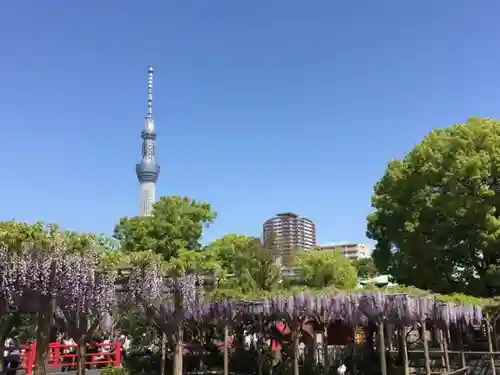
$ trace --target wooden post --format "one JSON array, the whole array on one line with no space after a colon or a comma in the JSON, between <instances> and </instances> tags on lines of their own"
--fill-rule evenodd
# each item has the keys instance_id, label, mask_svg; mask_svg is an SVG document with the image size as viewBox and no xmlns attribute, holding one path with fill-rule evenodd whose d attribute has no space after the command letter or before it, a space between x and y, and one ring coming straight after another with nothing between
<instances>
[{"instance_id":1,"label":"wooden post","mask_svg":"<svg viewBox=\"0 0 500 375\"><path fill-rule=\"evenodd\" d=\"M330 366L329 363L328 343L328 325L327 323L323 325L323 338L322 336L323 343L322 341L323 347L323 357L324 355L323 361L324 369L327 374Z\"/></svg>"},{"instance_id":2,"label":"wooden post","mask_svg":"<svg viewBox=\"0 0 500 375\"><path fill-rule=\"evenodd\" d=\"M496 375L495 362L493 347L492 343L491 330L490 331L491 326L488 314L486 314L484 321L485 321L487 337L488 342L488 346L490 361L491 371L491 375Z\"/></svg>"},{"instance_id":3,"label":"wooden post","mask_svg":"<svg viewBox=\"0 0 500 375\"><path fill-rule=\"evenodd\" d=\"M448 343L449 335L448 328L446 325L445 327L442 331L441 338L442 338L444 354L444 359L445 363L446 371L450 372L450 362L448 348Z\"/></svg>"},{"instance_id":4,"label":"wooden post","mask_svg":"<svg viewBox=\"0 0 500 375\"><path fill-rule=\"evenodd\" d=\"M421 324L421 334L423 342L425 361L425 363L426 375L431 375L430 359L428 342L426 326L426 321L422 319Z\"/></svg>"},{"instance_id":5,"label":"wooden post","mask_svg":"<svg viewBox=\"0 0 500 375\"><path fill-rule=\"evenodd\" d=\"M42 296L42 305L40 308L38 313L36 339L37 344L36 349L34 375L47 375L48 357L49 352L48 348L50 341L50 331L53 323L53 319L56 306L56 301L52 294L55 287L55 280L57 265L57 261L52 261L50 268L48 295Z\"/></svg>"},{"instance_id":6,"label":"wooden post","mask_svg":"<svg viewBox=\"0 0 500 375\"><path fill-rule=\"evenodd\" d=\"M493 319L492 326L492 337L493 347L494 351L498 351L498 340L496 328L497 325L498 315L497 313L496 315Z\"/></svg>"},{"instance_id":7,"label":"wooden post","mask_svg":"<svg viewBox=\"0 0 500 375\"><path fill-rule=\"evenodd\" d=\"M167 350L168 339L167 335L164 331L162 334L161 345L161 356L160 367L161 365L160 371L160 375L165 375L166 370Z\"/></svg>"},{"instance_id":8,"label":"wooden post","mask_svg":"<svg viewBox=\"0 0 500 375\"><path fill-rule=\"evenodd\" d=\"M356 356L357 354L356 348L357 346L356 334L357 330L357 326L356 325L353 329L353 333L351 337L352 341L352 374L357 374Z\"/></svg>"},{"instance_id":9,"label":"wooden post","mask_svg":"<svg viewBox=\"0 0 500 375\"><path fill-rule=\"evenodd\" d=\"M229 373L229 360L228 355L229 335L229 331L227 323L226 323L224 327L224 345L223 350L224 370L224 375L228 375Z\"/></svg>"},{"instance_id":10,"label":"wooden post","mask_svg":"<svg viewBox=\"0 0 500 375\"><path fill-rule=\"evenodd\" d=\"M114 367L117 368L121 368L121 351L122 349L121 344L119 341L115 343L114 360Z\"/></svg>"},{"instance_id":11,"label":"wooden post","mask_svg":"<svg viewBox=\"0 0 500 375\"><path fill-rule=\"evenodd\" d=\"M380 362L380 366L381 374L383 375L387 375L386 351L385 348L384 327L384 323L382 319L377 325L378 327L378 342L379 350Z\"/></svg>"},{"instance_id":12,"label":"wooden post","mask_svg":"<svg viewBox=\"0 0 500 375\"><path fill-rule=\"evenodd\" d=\"M390 351L394 350L395 346L394 345L393 336L394 328L393 324L385 324L387 340L386 341L388 345L388 347Z\"/></svg>"},{"instance_id":13,"label":"wooden post","mask_svg":"<svg viewBox=\"0 0 500 375\"><path fill-rule=\"evenodd\" d=\"M299 333L300 326L298 322L298 319L292 316L289 321L290 321L290 327L292 339L292 351L293 371L293 375L299 375L299 337L300 331ZM385 375L387 374L382 374Z\"/></svg>"},{"instance_id":14,"label":"wooden post","mask_svg":"<svg viewBox=\"0 0 500 375\"><path fill-rule=\"evenodd\" d=\"M441 353L441 366L442 368L446 368L446 364L443 339L443 334L441 330L437 327L433 325L433 335L435 339L435 340L439 346L439 349Z\"/></svg>"},{"instance_id":15,"label":"wooden post","mask_svg":"<svg viewBox=\"0 0 500 375\"><path fill-rule=\"evenodd\" d=\"M174 345L173 356L173 368L172 375L183 375L183 327L184 323L182 307L181 303L183 298L177 290L174 294L175 310L173 311L176 326L173 332L172 336Z\"/></svg>"},{"instance_id":16,"label":"wooden post","mask_svg":"<svg viewBox=\"0 0 500 375\"><path fill-rule=\"evenodd\" d=\"M458 323L456 326L457 331L458 329L460 340L460 347L461 367L464 368L466 367L466 361L464 349L465 349L464 339L463 334L464 336L463 327L461 323Z\"/></svg>"},{"instance_id":17,"label":"wooden post","mask_svg":"<svg viewBox=\"0 0 500 375\"><path fill-rule=\"evenodd\" d=\"M402 357L404 369L404 375L409 375L410 373L408 355L406 337L406 330L404 325L399 329L400 341L400 345L399 349L402 354Z\"/></svg>"},{"instance_id":18,"label":"wooden post","mask_svg":"<svg viewBox=\"0 0 500 375\"><path fill-rule=\"evenodd\" d=\"M28 356L26 363L26 367L25 372L26 375L31 375L33 370L35 360L36 348L36 341L32 341L29 348L26 352Z\"/></svg>"}]
</instances>

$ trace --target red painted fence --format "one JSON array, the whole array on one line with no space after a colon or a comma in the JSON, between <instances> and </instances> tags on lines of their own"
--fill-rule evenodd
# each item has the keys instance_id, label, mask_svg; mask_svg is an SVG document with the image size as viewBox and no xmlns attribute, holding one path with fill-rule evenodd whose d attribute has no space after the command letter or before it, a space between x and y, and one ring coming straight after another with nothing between
<instances>
[{"instance_id":1,"label":"red painted fence","mask_svg":"<svg viewBox=\"0 0 500 375\"><path fill-rule=\"evenodd\" d=\"M100 351L96 353L87 353L85 364L103 367L111 366L116 367L120 367L121 359L121 342L108 343L94 344L93 347L100 348L106 348L106 351ZM75 368L77 363L76 344L72 345L61 344L60 342L49 343L48 366L52 368L59 368L66 367ZM35 365L36 343L33 343L21 346L21 353L22 359L21 366L25 371L25 375L31 375ZM67 353L68 349L73 349L74 353Z\"/></svg>"}]
</instances>

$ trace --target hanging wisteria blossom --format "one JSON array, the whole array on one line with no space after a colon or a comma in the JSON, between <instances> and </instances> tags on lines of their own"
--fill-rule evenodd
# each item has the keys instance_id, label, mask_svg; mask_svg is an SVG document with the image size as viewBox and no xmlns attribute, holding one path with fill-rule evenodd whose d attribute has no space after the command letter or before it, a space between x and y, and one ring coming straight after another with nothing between
<instances>
[{"instance_id":1,"label":"hanging wisteria blossom","mask_svg":"<svg viewBox=\"0 0 500 375\"><path fill-rule=\"evenodd\" d=\"M65 254L58 259L57 277L55 279L55 287L59 303L62 308L88 314L99 312L103 313L110 310L115 303L116 299L115 288L115 277L114 273L98 272L99 260L99 254L91 251L84 254L77 253L73 254Z\"/></svg>"},{"instance_id":2,"label":"hanging wisteria blossom","mask_svg":"<svg viewBox=\"0 0 500 375\"><path fill-rule=\"evenodd\" d=\"M160 267L156 263L151 263L132 268L129 278L129 292L131 300L135 301L138 305L142 305L145 309L156 313L156 319L160 319L166 322L174 319L181 320L199 320L209 313L208 306L203 299L203 277L197 274L186 274L173 277L166 277Z\"/></svg>"},{"instance_id":3,"label":"hanging wisteria blossom","mask_svg":"<svg viewBox=\"0 0 500 375\"><path fill-rule=\"evenodd\" d=\"M369 321L379 321L384 320L408 325L428 319L440 320L447 324L462 322L468 324L481 322L482 316L482 310L480 306L471 306L454 303L445 303L431 296L413 296L403 293L366 292L354 293L328 293L319 296L302 292L291 296L277 296L266 299L251 301L217 301L211 305L210 314L215 317L242 314L263 314L280 318L292 317L297 318L319 317L324 324L338 320L351 325L365 324Z\"/></svg>"},{"instance_id":4,"label":"hanging wisteria blossom","mask_svg":"<svg viewBox=\"0 0 500 375\"><path fill-rule=\"evenodd\" d=\"M31 272L29 259L26 254L20 251L14 251L4 246L0 246L0 308L7 310L17 308L24 291L28 283L27 278L29 272Z\"/></svg>"}]
</instances>

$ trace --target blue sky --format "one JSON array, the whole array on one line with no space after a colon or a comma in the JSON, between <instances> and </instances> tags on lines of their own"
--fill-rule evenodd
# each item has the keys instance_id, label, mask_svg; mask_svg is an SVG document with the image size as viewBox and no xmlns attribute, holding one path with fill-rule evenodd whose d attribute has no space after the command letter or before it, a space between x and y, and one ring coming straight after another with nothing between
<instances>
[{"instance_id":1,"label":"blue sky","mask_svg":"<svg viewBox=\"0 0 500 375\"><path fill-rule=\"evenodd\" d=\"M158 157L162 168L158 184L158 195L185 195L210 202L220 216L206 234L206 242L229 232L259 235L263 220L281 211L293 211L316 222L319 242L342 240L365 241L366 216L370 211L370 194L390 159L401 157L431 129L461 122L474 114L500 118L500 35L498 31L499 0L340 1L326 0L244 0L84 1L3 1L0 7L0 136L1 195L0 219L45 220L76 230L110 233L119 217L135 215L139 211L138 184L134 169L140 155L140 134L146 109L147 65L155 65L154 113L158 132Z\"/></svg>"}]
</instances>

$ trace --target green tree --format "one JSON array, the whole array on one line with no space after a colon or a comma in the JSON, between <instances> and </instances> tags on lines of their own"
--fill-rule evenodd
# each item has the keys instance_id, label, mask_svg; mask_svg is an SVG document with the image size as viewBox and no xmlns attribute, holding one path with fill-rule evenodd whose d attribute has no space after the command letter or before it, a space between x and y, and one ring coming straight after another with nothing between
<instances>
[{"instance_id":1,"label":"green tree","mask_svg":"<svg viewBox=\"0 0 500 375\"><path fill-rule=\"evenodd\" d=\"M236 260L241 254L245 254L250 247L254 244L255 238L244 235L234 234L227 234L217 239L205 247L204 251L213 255L213 256L220 265L220 266L226 273L231 274L235 273Z\"/></svg>"},{"instance_id":2,"label":"green tree","mask_svg":"<svg viewBox=\"0 0 500 375\"><path fill-rule=\"evenodd\" d=\"M222 270L219 263L213 253L202 250L185 250L181 249L178 253L176 257L172 257L167 264L168 272L175 274L194 272L214 271L218 276Z\"/></svg>"},{"instance_id":3,"label":"green tree","mask_svg":"<svg viewBox=\"0 0 500 375\"><path fill-rule=\"evenodd\" d=\"M198 202L187 197L173 196L162 197L153 206L153 211L151 216L144 217L122 218L115 228L114 237L120 241L121 249L125 252L138 252L151 250L156 253L162 255L167 262L171 257L175 257L181 249L186 250L197 250L201 248L200 240L203 233L203 229L213 222L216 216L208 203Z\"/></svg>"},{"instance_id":4,"label":"green tree","mask_svg":"<svg viewBox=\"0 0 500 375\"><path fill-rule=\"evenodd\" d=\"M371 278L376 276L379 274L378 270L375 265L373 258L369 257L370 258L363 258L352 261L354 266L357 270L358 276L364 278Z\"/></svg>"},{"instance_id":5,"label":"green tree","mask_svg":"<svg viewBox=\"0 0 500 375\"><path fill-rule=\"evenodd\" d=\"M473 118L464 123L431 132L402 159L391 161L384 175L375 186L372 201L374 211L368 218L367 235L378 242L372 255L379 270L391 274L396 282L444 293L463 292L479 295L492 295L498 291L500 258L500 225L498 208L500 204L500 122L484 118Z\"/></svg>"},{"instance_id":6,"label":"green tree","mask_svg":"<svg viewBox=\"0 0 500 375\"><path fill-rule=\"evenodd\" d=\"M355 287L357 280L357 271L350 260L344 257L339 249L334 251L318 249L310 249L312 250L298 252L296 261L298 277L300 281L310 287L319 288L330 286L341 289Z\"/></svg>"},{"instance_id":7,"label":"green tree","mask_svg":"<svg viewBox=\"0 0 500 375\"><path fill-rule=\"evenodd\" d=\"M221 266L223 279L220 287L228 293L246 294L247 293L255 293L274 290L278 288L280 277L280 273L272 254L268 249L266 249L258 238L232 234L229 234L216 240L205 248L206 252L214 254L214 258Z\"/></svg>"}]
</instances>

